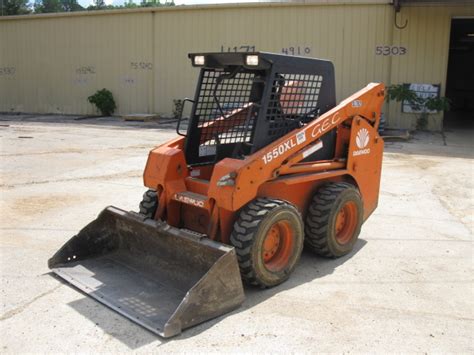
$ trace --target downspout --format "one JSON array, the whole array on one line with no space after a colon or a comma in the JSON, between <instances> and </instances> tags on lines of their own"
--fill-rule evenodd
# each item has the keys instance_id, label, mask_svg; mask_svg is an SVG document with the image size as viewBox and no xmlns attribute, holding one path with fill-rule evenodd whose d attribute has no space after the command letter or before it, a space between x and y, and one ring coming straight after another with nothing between
<instances>
[{"instance_id":1,"label":"downspout","mask_svg":"<svg viewBox=\"0 0 474 355\"><path fill-rule=\"evenodd\" d=\"M390 47L394 47L394 27L399 30L402 30L406 28L408 24L408 19L405 19L404 24L400 25L397 23L398 15L401 11L401 0L392 0L392 4L394 8L394 19L393 26L390 26ZM391 54L389 57L389 69L390 67L389 76L389 85L393 85L392 79L393 77L393 57ZM401 127L401 109L400 112L397 116L397 128ZM390 111L392 103L388 101L388 109L389 113L396 111L396 107ZM401 40L401 34L400 37Z\"/></svg>"},{"instance_id":2,"label":"downspout","mask_svg":"<svg viewBox=\"0 0 474 355\"><path fill-rule=\"evenodd\" d=\"M152 41L151 45L151 49L152 75L150 76L151 84L149 84L151 96L149 99L148 109L148 113L154 113L155 111L155 81L156 83L155 76L156 71L155 54L155 11L151 11L151 33L151 41Z\"/></svg>"}]
</instances>

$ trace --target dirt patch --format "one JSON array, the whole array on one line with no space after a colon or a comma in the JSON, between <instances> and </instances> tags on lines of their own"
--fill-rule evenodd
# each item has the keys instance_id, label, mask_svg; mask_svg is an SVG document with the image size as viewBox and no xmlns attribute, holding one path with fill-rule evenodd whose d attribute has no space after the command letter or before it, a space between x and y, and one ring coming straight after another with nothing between
<instances>
[{"instance_id":1,"label":"dirt patch","mask_svg":"<svg viewBox=\"0 0 474 355\"><path fill-rule=\"evenodd\" d=\"M77 195L65 194L60 195L40 196L33 196L17 199L6 207L8 217L8 211L9 209L12 216L31 216L45 213L54 209L61 209L76 204L84 202L87 198L83 196L79 197Z\"/></svg>"},{"instance_id":2,"label":"dirt patch","mask_svg":"<svg viewBox=\"0 0 474 355\"><path fill-rule=\"evenodd\" d=\"M72 177L68 178L47 180L33 181L22 182L14 184L2 184L3 180L0 179L0 187L7 189L12 189L16 187L45 184L67 182L74 182L92 180L103 180L107 181L128 178L136 178L142 176L144 170L132 170L134 171L116 173L112 174L94 176L76 177ZM76 195L74 199L77 199Z\"/></svg>"},{"instance_id":3,"label":"dirt patch","mask_svg":"<svg viewBox=\"0 0 474 355\"><path fill-rule=\"evenodd\" d=\"M84 150L83 149L79 149L69 148L70 149L66 149L51 151L30 152L24 153L23 153L1 154L0 156L5 157L10 157L29 156L43 155L62 154L69 154L74 153L79 154L84 152Z\"/></svg>"},{"instance_id":4,"label":"dirt patch","mask_svg":"<svg viewBox=\"0 0 474 355\"><path fill-rule=\"evenodd\" d=\"M384 164L389 164L392 166L397 166L414 167L419 168L425 170L436 167L441 163L435 160L429 159L423 156L416 156L407 154L391 153L387 153L385 157L389 158L384 161Z\"/></svg>"},{"instance_id":5,"label":"dirt patch","mask_svg":"<svg viewBox=\"0 0 474 355\"><path fill-rule=\"evenodd\" d=\"M471 187L462 182L456 185L443 179L433 187L433 192L440 202L450 213L461 221L471 233L474 232L472 212L473 208Z\"/></svg>"},{"instance_id":6,"label":"dirt patch","mask_svg":"<svg viewBox=\"0 0 474 355\"><path fill-rule=\"evenodd\" d=\"M54 150L34 152L30 152L20 153L17 152L9 154L0 154L0 156L5 157L33 156L49 155L60 154L78 154L98 152L101 153L105 151L141 150L144 149L151 150L155 145L145 144L139 145L125 146L121 147L103 148L83 149L73 148Z\"/></svg>"},{"instance_id":7,"label":"dirt patch","mask_svg":"<svg viewBox=\"0 0 474 355\"><path fill-rule=\"evenodd\" d=\"M415 166L424 170L426 170L435 167L439 165L439 162L433 161L434 160L422 159L416 159L415 162Z\"/></svg>"}]
</instances>

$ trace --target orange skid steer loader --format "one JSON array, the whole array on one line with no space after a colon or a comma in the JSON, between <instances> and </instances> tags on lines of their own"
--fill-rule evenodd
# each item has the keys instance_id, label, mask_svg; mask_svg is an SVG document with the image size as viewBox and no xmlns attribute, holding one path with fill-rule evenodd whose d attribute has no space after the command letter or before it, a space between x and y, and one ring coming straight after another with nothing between
<instances>
[{"instance_id":1,"label":"orange skid steer loader","mask_svg":"<svg viewBox=\"0 0 474 355\"><path fill-rule=\"evenodd\" d=\"M127 212L110 206L61 248L49 261L49 266L55 273L87 294L137 323L164 337L179 334L182 330L237 308L244 300L242 281L263 288L275 286L286 280L295 269L304 245L317 254L327 257L339 257L350 252L357 240L362 224L377 207L384 142L377 132L384 95L383 84L370 84L336 106L333 64L329 61L259 52L255 53L206 53L189 55L193 65L201 69L194 99L184 99L192 104L186 133L182 133L178 121L176 138L150 151L144 174L144 184L149 190L144 194L139 213Z\"/></svg>"}]
</instances>

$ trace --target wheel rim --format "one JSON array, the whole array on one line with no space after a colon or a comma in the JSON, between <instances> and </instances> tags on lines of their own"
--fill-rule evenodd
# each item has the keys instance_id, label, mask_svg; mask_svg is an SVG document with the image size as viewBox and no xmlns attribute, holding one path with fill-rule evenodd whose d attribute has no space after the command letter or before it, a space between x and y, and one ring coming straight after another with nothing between
<instances>
[{"instance_id":1,"label":"wheel rim","mask_svg":"<svg viewBox=\"0 0 474 355\"><path fill-rule=\"evenodd\" d=\"M355 202L349 201L344 204L339 211L336 217L335 228L336 239L338 243L342 245L346 244L351 241L355 231L357 224L357 206Z\"/></svg>"},{"instance_id":2,"label":"wheel rim","mask_svg":"<svg viewBox=\"0 0 474 355\"><path fill-rule=\"evenodd\" d=\"M262 256L263 261L266 268L271 271L280 271L288 265L293 246L293 230L289 221L283 220L275 223L270 227L263 241Z\"/></svg>"}]
</instances>

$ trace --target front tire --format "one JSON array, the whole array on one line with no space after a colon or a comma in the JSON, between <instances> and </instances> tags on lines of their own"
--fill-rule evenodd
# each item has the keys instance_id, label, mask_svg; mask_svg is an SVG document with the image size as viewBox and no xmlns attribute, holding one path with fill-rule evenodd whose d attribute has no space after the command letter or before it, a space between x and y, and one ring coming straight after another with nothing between
<instances>
[{"instance_id":1,"label":"front tire","mask_svg":"<svg viewBox=\"0 0 474 355\"><path fill-rule=\"evenodd\" d=\"M359 192L353 185L346 183L328 183L320 188L314 196L307 212L305 228L305 244L312 251L321 256L336 258L344 255L350 252L357 241L360 232L363 219L363 206Z\"/></svg>"},{"instance_id":2,"label":"front tire","mask_svg":"<svg viewBox=\"0 0 474 355\"><path fill-rule=\"evenodd\" d=\"M139 205L139 213L143 215L148 218L153 219L156 213L158 205L158 201L157 192L154 190L149 189L144 193L143 198Z\"/></svg>"},{"instance_id":3,"label":"front tire","mask_svg":"<svg viewBox=\"0 0 474 355\"><path fill-rule=\"evenodd\" d=\"M235 247L242 278L246 283L264 288L275 286L285 281L293 271L300 257L302 251L304 238L304 227L300 213L294 206L284 201L273 199L259 198L246 205L240 213L230 237L231 244Z\"/></svg>"}]
</instances>

